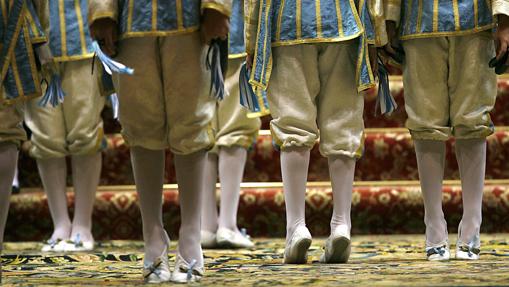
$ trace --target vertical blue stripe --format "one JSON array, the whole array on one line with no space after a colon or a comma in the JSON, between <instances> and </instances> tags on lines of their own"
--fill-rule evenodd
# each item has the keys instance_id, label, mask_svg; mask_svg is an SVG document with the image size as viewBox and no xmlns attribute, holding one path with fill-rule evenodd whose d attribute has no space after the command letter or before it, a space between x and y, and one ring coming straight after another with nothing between
<instances>
[{"instance_id":1,"label":"vertical blue stripe","mask_svg":"<svg viewBox=\"0 0 509 287\"><path fill-rule=\"evenodd\" d=\"M460 20L460 26L462 30L469 30L474 28L475 26L474 19L475 21L474 14L474 5L473 0L464 0L462 1L458 1ZM481 0L479 1L483 1L485 0ZM471 16L468 15L473 15Z\"/></svg>"},{"instance_id":2,"label":"vertical blue stripe","mask_svg":"<svg viewBox=\"0 0 509 287\"><path fill-rule=\"evenodd\" d=\"M198 0L183 0L183 9L184 27L188 28L198 26L200 23L200 13L201 15L200 8L200 1Z\"/></svg>"},{"instance_id":3,"label":"vertical blue stripe","mask_svg":"<svg viewBox=\"0 0 509 287\"><path fill-rule=\"evenodd\" d=\"M301 0L301 26L302 38L316 38L317 34L316 7L316 2L311 0Z\"/></svg>"},{"instance_id":4,"label":"vertical blue stripe","mask_svg":"<svg viewBox=\"0 0 509 287\"><path fill-rule=\"evenodd\" d=\"M50 47L52 52L54 56L62 55L61 37L60 24L59 5L58 0L49 0L50 21L49 42Z\"/></svg>"},{"instance_id":5,"label":"vertical blue stripe","mask_svg":"<svg viewBox=\"0 0 509 287\"><path fill-rule=\"evenodd\" d=\"M478 7L479 7L478 11L478 16L479 26L483 26L488 25L491 23L493 23L493 18L491 13L491 9L486 5L486 1L484 0L479 0L478 3Z\"/></svg>"},{"instance_id":6,"label":"vertical blue stripe","mask_svg":"<svg viewBox=\"0 0 509 287\"><path fill-rule=\"evenodd\" d=\"M93 53L92 44L92 40L90 34L88 19L88 0L81 0L80 4L82 15L84 27L83 32L84 30L87 50L89 53Z\"/></svg>"},{"instance_id":7,"label":"vertical blue stripe","mask_svg":"<svg viewBox=\"0 0 509 287\"><path fill-rule=\"evenodd\" d=\"M454 9L453 4L451 0L439 0L439 9L438 26L438 30L439 32L450 31L454 31L455 29Z\"/></svg>"},{"instance_id":8,"label":"vertical blue stripe","mask_svg":"<svg viewBox=\"0 0 509 287\"><path fill-rule=\"evenodd\" d=\"M230 25L229 48L229 54L239 54L245 52L244 37L244 22L242 0L233 0L232 13L230 20Z\"/></svg>"},{"instance_id":9,"label":"vertical blue stripe","mask_svg":"<svg viewBox=\"0 0 509 287\"><path fill-rule=\"evenodd\" d=\"M416 31L417 33L421 33L425 31L433 31L433 13L434 1L430 0L422 0L422 10L421 27L420 31ZM417 16L415 19L416 19L417 22ZM413 1L417 1L419 0L415 0Z\"/></svg>"},{"instance_id":10,"label":"vertical blue stripe","mask_svg":"<svg viewBox=\"0 0 509 287\"><path fill-rule=\"evenodd\" d=\"M283 8L283 15L280 28L281 32L281 41L288 40L294 40L296 37L296 0L285 0L285 4ZM277 23L278 19L277 16L274 20L274 23Z\"/></svg>"},{"instance_id":11,"label":"vertical blue stripe","mask_svg":"<svg viewBox=\"0 0 509 287\"><path fill-rule=\"evenodd\" d=\"M120 9L119 16L119 21L120 33L123 34L128 32L127 22L128 16L128 12L129 0L119 0L119 11Z\"/></svg>"},{"instance_id":12,"label":"vertical blue stripe","mask_svg":"<svg viewBox=\"0 0 509 287\"><path fill-rule=\"evenodd\" d=\"M416 33L417 31L417 27L418 9L418 0L413 0L411 8L411 13L410 15L411 19L415 19L414 21L410 21L408 29L412 32L410 33ZM433 2L432 0L428 0L427 2Z\"/></svg>"},{"instance_id":13,"label":"vertical blue stripe","mask_svg":"<svg viewBox=\"0 0 509 287\"><path fill-rule=\"evenodd\" d=\"M133 32L146 31L152 31L152 0L131 0L134 4L133 8L132 27L131 27Z\"/></svg>"},{"instance_id":14,"label":"vertical blue stripe","mask_svg":"<svg viewBox=\"0 0 509 287\"><path fill-rule=\"evenodd\" d=\"M342 17L343 31L345 36L349 36L357 34L360 30L361 28L359 27L355 17L354 11L353 11L349 1L344 1L338 0L336 1L340 1L340 5Z\"/></svg>"},{"instance_id":15,"label":"vertical blue stripe","mask_svg":"<svg viewBox=\"0 0 509 287\"><path fill-rule=\"evenodd\" d=\"M77 19L77 13L76 13L74 0L64 0L64 9L66 25L66 37L67 55L70 56L74 55L78 55L82 53L81 44L81 39L79 31L80 28Z\"/></svg>"},{"instance_id":16,"label":"vertical blue stripe","mask_svg":"<svg viewBox=\"0 0 509 287\"><path fill-rule=\"evenodd\" d=\"M176 0L170 1L157 1L158 7L158 11L157 28L161 30L173 30L178 28L177 15L177 11ZM181 1L186 3L186 0Z\"/></svg>"},{"instance_id":17,"label":"vertical blue stripe","mask_svg":"<svg viewBox=\"0 0 509 287\"><path fill-rule=\"evenodd\" d=\"M323 37L330 38L335 37L339 37L338 20L337 12L335 7L336 1L340 0L328 1L322 0L320 4L321 19L322 27L322 33ZM331 4L334 5L331 8Z\"/></svg>"},{"instance_id":18,"label":"vertical blue stripe","mask_svg":"<svg viewBox=\"0 0 509 287\"><path fill-rule=\"evenodd\" d=\"M279 13L281 10L282 0L278 1L273 1L272 3L272 7L271 16L274 22L274 27L276 27L276 29L272 29L271 33L271 37L272 39L276 39L277 37L277 24Z\"/></svg>"}]
</instances>

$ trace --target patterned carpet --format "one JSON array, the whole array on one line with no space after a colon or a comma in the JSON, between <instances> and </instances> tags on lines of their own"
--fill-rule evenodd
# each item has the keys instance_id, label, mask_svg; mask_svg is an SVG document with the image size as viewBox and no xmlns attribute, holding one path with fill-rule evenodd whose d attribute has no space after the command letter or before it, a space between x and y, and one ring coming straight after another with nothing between
<instances>
[{"instance_id":1,"label":"patterned carpet","mask_svg":"<svg viewBox=\"0 0 509 287\"><path fill-rule=\"evenodd\" d=\"M256 240L256 247L251 250L205 250L206 276L200 285L205 286L349 286L355 285L372 286L496 286L509 286L509 234L482 235L482 246L481 261L471 262L453 260L441 263L432 263L424 260L423 235L391 236L356 236L353 240L353 252L349 263L340 265L319 264L318 259L322 252L323 240L314 240L311 250L308 265L281 265L284 243L283 239L264 239ZM3 267L3 286L134 286L141 283L142 246L140 242L115 241L103 243L95 253L88 254L52 255L44 255L32 249L40 247L35 243L16 243L6 244L6 251L2 259ZM450 241L455 243L455 237L451 234ZM173 263L174 252L169 255Z\"/></svg>"}]
</instances>

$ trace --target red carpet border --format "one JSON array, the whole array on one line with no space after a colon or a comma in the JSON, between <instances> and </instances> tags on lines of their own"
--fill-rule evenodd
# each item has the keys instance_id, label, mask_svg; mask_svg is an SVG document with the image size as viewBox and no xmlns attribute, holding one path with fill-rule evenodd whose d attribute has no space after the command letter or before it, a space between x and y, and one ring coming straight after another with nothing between
<instances>
[{"instance_id":1,"label":"red carpet border","mask_svg":"<svg viewBox=\"0 0 509 287\"><path fill-rule=\"evenodd\" d=\"M373 183L365 182L356 185L353 195L352 218L354 234L377 234L424 233L422 200L417 182L395 182ZM98 193L94 211L94 234L97 240L126 239L141 239L141 222L136 193L131 185L121 187L101 187ZM278 237L285 236L285 206L281 184L275 183L266 184L244 184L241 196L238 221L240 226L247 228L248 232L255 237L265 236ZM45 195L40 189L31 189L13 197L5 236L7 241L36 241L47 239L51 233L52 225ZM509 181L489 181L486 186L483 207L483 232L509 232L507 217L509 213ZM330 183L312 183L308 186L306 211L307 223L314 236L326 236L329 231L329 224L332 211L332 199ZM443 196L444 211L447 216L450 232L456 232L462 213L461 194L458 181L445 184ZM173 184L165 187L164 198L164 222L172 238L177 237L179 224L178 192ZM72 208L74 197L69 192L69 204Z\"/></svg>"}]
</instances>

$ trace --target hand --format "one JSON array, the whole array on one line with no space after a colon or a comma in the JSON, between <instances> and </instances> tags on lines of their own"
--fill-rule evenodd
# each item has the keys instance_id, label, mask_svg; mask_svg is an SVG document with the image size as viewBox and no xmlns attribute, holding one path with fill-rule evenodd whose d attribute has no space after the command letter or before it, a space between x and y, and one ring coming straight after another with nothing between
<instances>
[{"instance_id":1,"label":"hand","mask_svg":"<svg viewBox=\"0 0 509 287\"><path fill-rule=\"evenodd\" d=\"M226 40L228 36L229 30L229 17L216 10L212 9L204 9L201 31L203 43L210 44L211 40L218 38L222 40Z\"/></svg>"},{"instance_id":2,"label":"hand","mask_svg":"<svg viewBox=\"0 0 509 287\"><path fill-rule=\"evenodd\" d=\"M107 18L103 18L95 21L91 24L90 29L91 37L97 41L101 47L103 52L110 56L116 55L116 43L118 39L117 28L117 23L111 19Z\"/></svg>"},{"instance_id":3,"label":"hand","mask_svg":"<svg viewBox=\"0 0 509 287\"><path fill-rule=\"evenodd\" d=\"M496 53L496 57L499 61L509 49L509 16L503 15L498 15L498 27L495 34ZM509 58L507 64L505 65L509 65Z\"/></svg>"},{"instance_id":4,"label":"hand","mask_svg":"<svg viewBox=\"0 0 509 287\"><path fill-rule=\"evenodd\" d=\"M377 78L378 74L378 53L377 48L373 45L368 45L368 49L369 57L370 62L371 70L375 78Z\"/></svg>"},{"instance_id":5,"label":"hand","mask_svg":"<svg viewBox=\"0 0 509 287\"><path fill-rule=\"evenodd\" d=\"M384 48L385 52L392 56L397 54L397 53L394 48L400 47L400 43L397 29L396 24L394 21L386 21L386 28L388 39L388 43Z\"/></svg>"},{"instance_id":6,"label":"hand","mask_svg":"<svg viewBox=\"0 0 509 287\"><path fill-rule=\"evenodd\" d=\"M253 65L253 56L249 54L246 57L246 66L248 70L252 70L251 69Z\"/></svg>"}]
</instances>

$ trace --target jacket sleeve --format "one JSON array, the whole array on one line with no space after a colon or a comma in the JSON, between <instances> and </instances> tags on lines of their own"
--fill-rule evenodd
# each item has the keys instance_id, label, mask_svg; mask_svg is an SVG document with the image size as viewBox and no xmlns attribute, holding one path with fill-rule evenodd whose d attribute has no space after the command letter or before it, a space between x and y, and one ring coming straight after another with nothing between
<instances>
[{"instance_id":1,"label":"jacket sleeve","mask_svg":"<svg viewBox=\"0 0 509 287\"><path fill-rule=\"evenodd\" d=\"M493 11L492 9L493 15L505 15L509 16L509 0L493 0L492 3Z\"/></svg>"},{"instance_id":2,"label":"jacket sleeve","mask_svg":"<svg viewBox=\"0 0 509 287\"><path fill-rule=\"evenodd\" d=\"M118 18L118 0L89 0L89 11L88 15L89 25L91 25L95 21L102 18L108 18L113 20L117 22Z\"/></svg>"},{"instance_id":3,"label":"jacket sleeve","mask_svg":"<svg viewBox=\"0 0 509 287\"><path fill-rule=\"evenodd\" d=\"M397 26L399 26L401 14L401 0L383 0L384 2L385 13L386 15L386 20L395 22Z\"/></svg>"},{"instance_id":4,"label":"jacket sleeve","mask_svg":"<svg viewBox=\"0 0 509 287\"><path fill-rule=\"evenodd\" d=\"M232 0L202 0L201 3L201 10L208 9L212 9L216 10L229 17L231 16L232 6ZM237 1L239 0L235 0L233 1Z\"/></svg>"},{"instance_id":5,"label":"jacket sleeve","mask_svg":"<svg viewBox=\"0 0 509 287\"><path fill-rule=\"evenodd\" d=\"M31 40L33 44L38 44L47 42L47 35L49 35L49 17L48 2L41 0L32 0L27 2L27 9L26 20Z\"/></svg>"},{"instance_id":6,"label":"jacket sleeve","mask_svg":"<svg viewBox=\"0 0 509 287\"><path fill-rule=\"evenodd\" d=\"M244 30L246 50L247 54L254 55L255 49L257 39L257 35L259 19L260 1L258 0L245 0L244 5Z\"/></svg>"}]
</instances>

